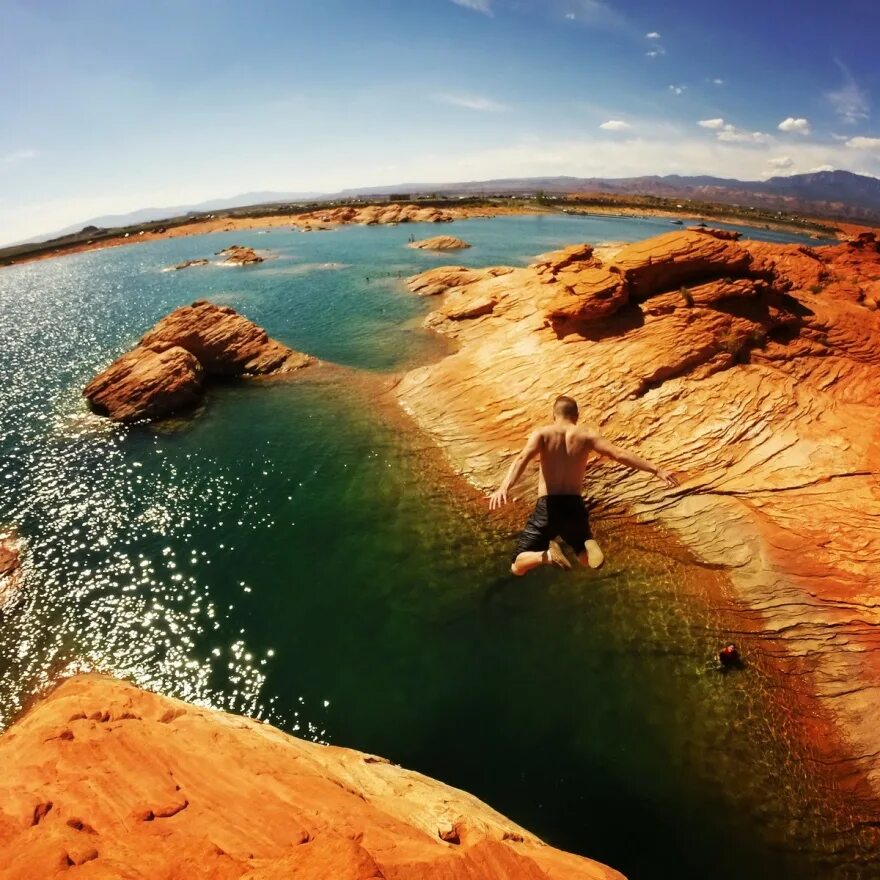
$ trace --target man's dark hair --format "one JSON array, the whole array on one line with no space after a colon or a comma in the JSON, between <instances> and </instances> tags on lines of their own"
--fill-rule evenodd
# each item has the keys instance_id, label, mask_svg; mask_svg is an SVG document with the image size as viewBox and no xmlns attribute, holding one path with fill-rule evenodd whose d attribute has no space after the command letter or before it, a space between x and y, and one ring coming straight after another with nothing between
<instances>
[{"instance_id":1,"label":"man's dark hair","mask_svg":"<svg viewBox=\"0 0 880 880\"><path fill-rule=\"evenodd\" d=\"M553 408L554 416L561 416L567 419L572 420L577 419L579 413L576 401L570 397L563 395L556 398Z\"/></svg>"}]
</instances>

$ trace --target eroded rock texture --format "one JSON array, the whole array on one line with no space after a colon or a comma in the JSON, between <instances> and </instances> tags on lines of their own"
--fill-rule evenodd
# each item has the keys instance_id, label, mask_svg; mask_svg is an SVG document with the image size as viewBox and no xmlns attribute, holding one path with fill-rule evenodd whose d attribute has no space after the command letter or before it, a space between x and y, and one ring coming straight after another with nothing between
<instances>
[{"instance_id":1,"label":"eroded rock texture","mask_svg":"<svg viewBox=\"0 0 880 880\"><path fill-rule=\"evenodd\" d=\"M146 334L135 348L123 355L87 385L83 393L96 411L118 421L131 421L162 418L193 407L201 399L206 379L213 377L250 377L292 372L310 364L315 359L294 351L269 337L264 330L228 307L215 305L202 300L174 310Z\"/></svg>"},{"instance_id":2,"label":"eroded rock texture","mask_svg":"<svg viewBox=\"0 0 880 880\"><path fill-rule=\"evenodd\" d=\"M545 256L528 268L479 270L443 266L408 281L415 293L443 295L427 324L456 339L460 350L440 362L409 372L397 389L402 404L438 442L456 468L481 488L495 487L532 426L548 417L553 397L566 392L580 401L584 417L614 440L679 473L683 486L670 493L646 475L600 461L589 474L586 490L598 502L598 518L625 514L671 527L705 562L728 570L741 597L760 617L762 626L811 672L809 684L830 710L876 788L880 790L880 380L880 248L873 234L826 248L739 242L724 233L701 229L674 232L626 247L602 263L586 244Z\"/></svg>"},{"instance_id":3,"label":"eroded rock texture","mask_svg":"<svg viewBox=\"0 0 880 880\"><path fill-rule=\"evenodd\" d=\"M81 675L66 681L0 737L0 875L6 880L47 880L81 874L90 878L253 880L510 880L622 880L621 875L597 863L553 849L467 793L363 753L296 740L267 725L143 692L129 684L96 675Z\"/></svg>"}]
</instances>

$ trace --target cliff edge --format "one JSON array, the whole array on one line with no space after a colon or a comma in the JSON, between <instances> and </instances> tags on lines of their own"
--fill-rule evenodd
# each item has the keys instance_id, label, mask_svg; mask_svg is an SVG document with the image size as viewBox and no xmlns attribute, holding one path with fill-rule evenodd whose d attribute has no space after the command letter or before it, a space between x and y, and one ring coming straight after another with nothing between
<instances>
[{"instance_id":1,"label":"cliff edge","mask_svg":"<svg viewBox=\"0 0 880 880\"><path fill-rule=\"evenodd\" d=\"M620 874L595 862L553 849L467 793L367 754L297 739L265 724L145 692L126 682L88 673L65 681L0 736L0 879L27 880L74 876L136 880L234 880L510 880L624 880Z\"/></svg>"}]
</instances>

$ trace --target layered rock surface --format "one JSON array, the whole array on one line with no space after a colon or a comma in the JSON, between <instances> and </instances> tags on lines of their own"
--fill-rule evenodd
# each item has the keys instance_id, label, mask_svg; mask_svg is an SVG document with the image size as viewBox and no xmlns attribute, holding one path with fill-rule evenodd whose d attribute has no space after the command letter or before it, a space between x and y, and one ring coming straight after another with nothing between
<instances>
[{"instance_id":1,"label":"layered rock surface","mask_svg":"<svg viewBox=\"0 0 880 880\"><path fill-rule=\"evenodd\" d=\"M203 394L205 381L212 377L251 377L293 372L314 362L310 356L299 353L268 337L265 331L228 307L215 305L201 300L172 312L151 329L132 350L123 355L87 385L83 393L96 411L118 421L131 421L162 418L197 405Z\"/></svg>"},{"instance_id":2,"label":"layered rock surface","mask_svg":"<svg viewBox=\"0 0 880 880\"><path fill-rule=\"evenodd\" d=\"M80 675L63 683L0 738L0 875L6 880L47 880L79 874L88 878L254 880L379 880L622 880L621 875L597 863L549 847L472 796L373 756L296 739L266 725L141 691L132 685L97 675Z\"/></svg>"},{"instance_id":3,"label":"layered rock surface","mask_svg":"<svg viewBox=\"0 0 880 880\"><path fill-rule=\"evenodd\" d=\"M457 469L482 489L495 488L532 426L547 419L553 397L566 392L580 401L584 417L610 438L679 473L683 486L670 493L646 475L599 461L588 475L587 490L597 503L597 521L620 515L658 521L675 531L705 564L724 568L767 634L777 636L790 669L821 698L876 789L880 788L880 534L880 246L872 235L824 248L736 241L726 233L702 229L678 231L626 247L601 262L587 244L543 256L529 268L468 269L444 266L408 280L415 293L443 295L427 324L457 340L458 351L438 363L411 371L396 389L402 404L437 441Z\"/></svg>"}]
</instances>

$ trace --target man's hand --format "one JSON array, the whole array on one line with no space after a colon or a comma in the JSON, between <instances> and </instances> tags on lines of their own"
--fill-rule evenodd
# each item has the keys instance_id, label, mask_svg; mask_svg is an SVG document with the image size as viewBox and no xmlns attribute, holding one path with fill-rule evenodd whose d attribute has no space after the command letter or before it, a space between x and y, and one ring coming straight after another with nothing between
<instances>
[{"instance_id":1,"label":"man's hand","mask_svg":"<svg viewBox=\"0 0 880 880\"><path fill-rule=\"evenodd\" d=\"M489 507L490 511L493 511L508 503L508 490L501 488L491 495L489 501Z\"/></svg>"},{"instance_id":2,"label":"man's hand","mask_svg":"<svg viewBox=\"0 0 880 880\"><path fill-rule=\"evenodd\" d=\"M667 487L672 488L678 487L679 483L676 477L672 473L661 468L657 468L655 475L661 480L662 480Z\"/></svg>"}]
</instances>

